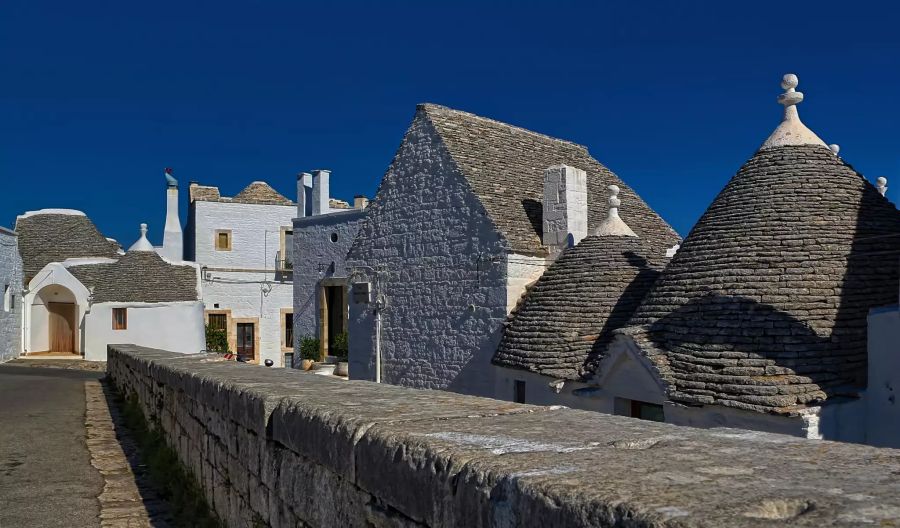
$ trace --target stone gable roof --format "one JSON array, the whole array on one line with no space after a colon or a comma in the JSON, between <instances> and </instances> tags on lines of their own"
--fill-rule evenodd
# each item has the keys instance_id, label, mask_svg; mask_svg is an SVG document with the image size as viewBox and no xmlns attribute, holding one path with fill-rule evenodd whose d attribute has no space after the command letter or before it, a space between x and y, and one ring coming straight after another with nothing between
<instances>
[{"instance_id":1,"label":"stone gable roof","mask_svg":"<svg viewBox=\"0 0 900 528\"><path fill-rule=\"evenodd\" d=\"M588 210L589 230L593 230L607 216L606 189L611 183L620 187L623 204L621 214L628 218L632 229L649 245L671 247L680 240L678 234L625 183L591 156L585 147L472 114L432 104L422 104L417 107L418 114L429 120L446 146L450 155L493 221L508 241L512 251L523 254L546 254L546 249L542 244L543 171L553 165L565 164L586 171L588 175Z\"/></svg>"},{"instance_id":2,"label":"stone gable roof","mask_svg":"<svg viewBox=\"0 0 900 528\"><path fill-rule=\"evenodd\" d=\"M870 308L896 303L900 242L900 212L865 179L823 145L796 145L759 150L724 188L692 230L631 320L644 328L632 332L654 343L652 358L668 383L670 399L689 403L716 404L763 412L786 413L841 393L849 386L863 386L866 369L866 318Z\"/></svg>"},{"instance_id":3,"label":"stone gable roof","mask_svg":"<svg viewBox=\"0 0 900 528\"><path fill-rule=\"evenodd\" d=\"M556 378L578 380L594 370L612 338L612 332L626 324L658 276L666 261L664 249L651 250L638 238L627 236L589 236L562 254L529 290L518 308L511 315L493 361L496 365L527 370Z\"/></svg>"},{"instance_id":4,"label":"stone gable roof","mask_svg":"<svg viewBox=\"0 0 900 528\"><path fill-rule=\"evenodd\" d=\"M23 262L26 285L43 267L52 262L61 262L70 258L103 257L113 258L118 256L118 244L105 238L87 216L80 214L43 214L39 213L20 216L15 224L19 242L19 249Z\"/></svg>"},{"instance_id":5,"label":"stone gable roof","mask_svg":"<svg viewBox=\"0 0 900 528\"><path fill-rule=\"evenodd\" d=\"M145 251L130 251L113 263L76 265L66 268L85 286L93 289L93 299L94 303L111 302L145 302L150 303L163 302L198 301L197 283L198 279L196 270L193 266L172 264L165 261L155 252Z\"/></svg>"}]
</instances>

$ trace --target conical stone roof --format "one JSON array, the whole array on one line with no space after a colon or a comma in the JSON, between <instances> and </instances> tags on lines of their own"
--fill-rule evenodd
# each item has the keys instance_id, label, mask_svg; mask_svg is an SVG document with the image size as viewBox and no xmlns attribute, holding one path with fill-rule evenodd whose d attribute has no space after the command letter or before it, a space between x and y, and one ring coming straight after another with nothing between
<instances>
[{"instance_id":1,"label":"conical stone roof","mask_svg":"<svg viewBox=\"0 0 900 528\"><path fill-rule=\"evenodd\" d=\"M527 370L556 378L579 380L591 371L602 356L612 337L612 331L625 325L657 277L664 264L665 247L651 250L637 237L621 235L603 236L591 235L575 246L566 250L528 291L524 300L511 316L493 361L496 365Z\"/></svg>"},{"instance_id":2,"label":"conical stone roof","mask_svg":"<svg viewBox=\"0 0 900 528\"><path fill-rule=\"evenodd\" d=\"M786 413L841 393L844 387L863 385L866 367L866 317L870 308L897 303L900 213L875 187L822 144L788 144L760 149L741 169L714 200L648 294L631 323L645 326L637 340L645 339L662 353L649 353L668 383L671 400L722 405L758 411Z\"/></svg>"}]
</instances>

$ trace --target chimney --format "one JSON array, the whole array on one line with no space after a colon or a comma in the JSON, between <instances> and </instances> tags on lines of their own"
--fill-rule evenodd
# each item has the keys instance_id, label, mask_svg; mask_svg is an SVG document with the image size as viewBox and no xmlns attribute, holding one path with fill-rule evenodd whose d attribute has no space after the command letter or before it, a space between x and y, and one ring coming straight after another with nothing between
<instances>
[{"instance_id":1,"label":"chimney","mask_svg":"<svg viewBox=\"0 0 900 528\"><path fill-rule=\"evenodd\" d=\"M312 204L311 200L312 176L310 173L302 172L297 175L297 205L298 209L297 214L298 218L309 216L312 214L311 207Z\"/></svg>"},{"instance_id":2,"label":"chimney","mask_svg":"<svg viewBox=\"0 0 900 528\"><path fill-rule=\"evenodd\" d=\"M563 250L580 242L587 234L587 176L585 171L566 165L555 165L544 170L543 229L543 243L550 251L551 258L556 258Z\"/></svg>"},{"instance_id":3,"label":"chimney","mask_svg":"<svg viewBox=\"0 0 900 528\"><path fill-rule=\"evenodd\" d=\"M178 185L177 181L173 176L173 171L169 168L165 168L165 175L167 182L167 211L163 239L163 245L160 254L164 257L172 261L178 262L183 260L183 234L179 216L179 204Z\"/></svg>"},{"instance_id":4,"label":"chimney","mask_svg":"<svg viewBox=\"0 0 900 528\"><path fill-rule=\"evenodd\" d=\"M312 172L312 215L326 214L329 210L329 203L330 193L329 186L330 170L316 170Z\"/></svg>"},{"instance_id":5,"label":"chimney","mask_svg":"<svg viewBox=\"0 0 900 528\"><path fill-rule=\"evenodd\" d=\"M363 195L355 195L354 198L354 209L365 209L368 205L369 201L368 198Z\"/></svg>"}]
</instances>

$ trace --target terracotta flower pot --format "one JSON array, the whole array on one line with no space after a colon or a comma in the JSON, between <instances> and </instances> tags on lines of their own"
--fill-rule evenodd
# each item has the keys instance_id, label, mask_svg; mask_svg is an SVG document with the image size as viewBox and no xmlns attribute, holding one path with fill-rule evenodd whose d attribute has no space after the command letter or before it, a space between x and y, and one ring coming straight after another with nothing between
<instances>
[{"instance_id":1,"label":"terracotta flower pot","mask_svg":"<svg viewBox=\"0 0 900 528\"><path fill-rule=\"evenodd\" d=\"M313 366L314 365L314 361L309 359L303 359L301 362L301 366L302 370L306 371L310 370Z\"/></svg>"}]
</instances>

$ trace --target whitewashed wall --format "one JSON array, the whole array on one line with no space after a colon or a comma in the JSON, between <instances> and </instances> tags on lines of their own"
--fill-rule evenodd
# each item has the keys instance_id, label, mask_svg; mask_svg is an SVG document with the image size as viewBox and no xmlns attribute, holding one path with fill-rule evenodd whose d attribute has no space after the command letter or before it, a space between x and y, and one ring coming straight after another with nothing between
<instances>
[{"instance_id":1,"label":"whitewashed wall","mask_svg":"<svg viewBox=\"0 0 900 528\"><path fill-rule=\"evenodd\" d=\"M268 205L197 201L192 204L188 226L189 255L201 266L210 268L203 278L203 299L207 310L231 310L232 318L258 318L260 364L270 358L277 367L283 363L281 315L282 309L291 309L293 305L293 290L290 274L282 276L275 273L276 255L280 248L281 227L290 228L297 211L295 206ZM215 234L217 230L231 230L232 246L231 251L216 251L215 246Z\"/></svg>"},{"instance_id":2,"label":"whitewashed wall","mask_svg":"<svg viewBox=\"0 0 900 528\"><path fill-rule=\"evenodd\" d=\"M323 278L345 278L349 276L346 261L347 254L359 229L360 224L365 214L365 210L343 210L342 212L294 219L294 272L293 276L294 312L295 358L300 358L299 337L306 335L319 337L318 319L319 303L319 284Z\"/></svg>"},{"instance_id":3,"label":"whitewashed wall","mask_svg":"<svg viewBox=\"0 0 900 528\"><path fill-rule=\"evenodd\" d=\"M443 389L478 395L494 395L492 357L496 349L508 304L504 241L458 171L426 118L415 119L373 202L368 206L366 219L348 258L349 265L376 268L361 274L374 282L375 297L383 296L387 303L382 315L382 378L383 382L420 388ZM373 305L350 303L350 378L374 379L376 338Z\"/></svg>"},{"instance_id":4,"label":"whitewashed wall","mask_svg":"<svg viewBox=\"0 0 900 528\"><path fill-rule=\"evenodd\" d=\"M10 360L18 356L21 350L22 343L21 336L21 322L23 301L22 297L23 283L23 268L17 245L17 238L13 232L0 227L0 363ZM4 299L4 293L7 285L9 289Z\"/></svg>"},{"instance_id":5,"label":"whitewashed wall","mask_svg":"<svg viewBox=\"0 0 900 528\"><path fill-rule=\"evenodd\" d=\"M868 315L868 388L865 395L865 411L867 418L867 443L877 446L900 448L900 308L893 306L874 310Z\"/></svg>"},{"instance_id":6,"label":"whitewashed wall","mask_svg":"<svg viewBox=\"0 0 900 528\"><path fill-rule=\"evenodd\" d=\"M83 318L88 309L89 290L67 270L63 264L51 263L46 266L29 282L28 291L23 300L23 347L25 353L47 351L49 347L49 320L46 302L54 302L73 303L77 305L77 323L79 334L75 341L76 353L83 350L83 334L80 330L83 326Z\"/></svg>"},{"instance_id":7,"label":"whitewashed wall","mask_svg":"<svg viewBox=\"0 0 900 528\"><path fill-rule=\"evenodd\" d=\"M198 353L206 348L205 339L204 310L202 301L188 302L158 303L99 303L92 306L90 312L84 316L84 359L92 361L106 361L108 344L132 344L181 353ZM113 308L127 308L127 330L112 330L112 312Z\"/></svg>"}]
</instances>

